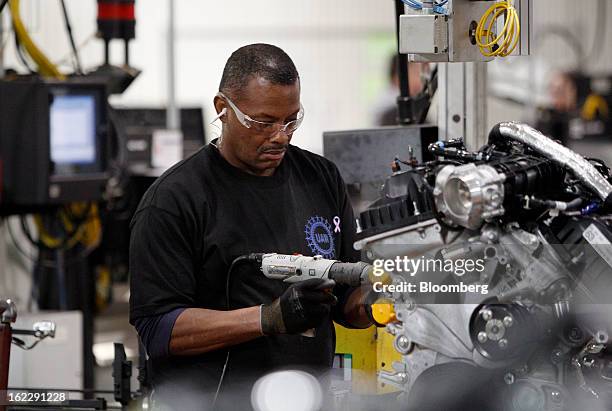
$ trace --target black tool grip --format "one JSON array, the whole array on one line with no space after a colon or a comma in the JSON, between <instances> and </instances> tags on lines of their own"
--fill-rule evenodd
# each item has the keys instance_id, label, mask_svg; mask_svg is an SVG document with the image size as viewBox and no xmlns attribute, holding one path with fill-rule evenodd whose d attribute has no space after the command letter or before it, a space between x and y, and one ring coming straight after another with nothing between
<instances>
[{"instance_id":1,"label":"black tool grip","mask_svg":"<svg viewBox=\"0 0 612 411\"><path fill-rule=\"evenodd\" d=\"M358 286L367 279L367 270L369 266L368 264L362 262L354 263L346 263L338 262L331 265L328 277L337 283L352 286Z\"/></svg>"}]
</instances>

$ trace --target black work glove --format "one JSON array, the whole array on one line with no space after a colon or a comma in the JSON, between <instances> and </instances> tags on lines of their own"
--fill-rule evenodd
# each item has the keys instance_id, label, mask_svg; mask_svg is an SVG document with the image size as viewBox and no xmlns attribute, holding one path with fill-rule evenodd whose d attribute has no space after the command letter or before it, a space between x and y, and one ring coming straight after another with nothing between
<instances>
[{"instance_id":1,"label":"black work glove","mask_svg":"<svg viewBox=\"0 0 612 411\"><path fill-rule=\"evenodd\" d=\"M263 335L286 334L293 334L302 333L319 325L330 315L331 306L336 304L337 299L330 291L336 283L327 279L314 278L293 284L278 298L271 303L261 307L261 323Z\"/></svg>"}]
</instances>

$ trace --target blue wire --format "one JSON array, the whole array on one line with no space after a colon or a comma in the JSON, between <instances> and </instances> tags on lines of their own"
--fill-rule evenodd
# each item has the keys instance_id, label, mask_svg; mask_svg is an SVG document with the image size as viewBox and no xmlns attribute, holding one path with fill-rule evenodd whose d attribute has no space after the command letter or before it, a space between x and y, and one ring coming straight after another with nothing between
<instances>
[{"instance_id":1,"label":"blue wire","mask_svg":"<svg viewBox=\"0 0 612 411\"><path fill-rule=\"evenodd\" d=\"M583 215L587 215L592 213L598 209L600 205L599 204L599 203L594 202L585 207L581 210L581 214Z\"/></svg>"},{"instance_id":2,"label":"blue wire","mask_svg":"<svg viewBox=\"0 0 612 411\"><path fill-rule=\"evenodd\" d=\"M422 3L417 3L416 1L412 0L402 0L403 2L403 3L416 10L421 10L422 8Z\"/></svg>"},{"instance_id":3,"label":"blue wire","mask_svg":"<svg viewBox=\"0 0 612 411\"><path fill-rule=\"evenodd\" d=\"M423 7L422 2L420 2L416 0L402 0L403 3L408 6L415 10L422 10ZM436 2L434 5L434 12L440 14L446 14L446 9L442 7L448 3L448 0L442 0L440 3Z\"/></svg>"}]
</instances>

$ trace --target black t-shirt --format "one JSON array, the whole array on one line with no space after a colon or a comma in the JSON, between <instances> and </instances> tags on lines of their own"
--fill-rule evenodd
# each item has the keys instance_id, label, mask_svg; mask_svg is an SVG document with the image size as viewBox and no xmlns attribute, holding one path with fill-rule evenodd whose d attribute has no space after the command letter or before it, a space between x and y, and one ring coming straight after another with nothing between
<instances>
[{"instance_id":1,"label":"black t-shirt","mask_svg":"<svg viewBox=\"0 0 612 411\"><path fill-rule=\"evenodd\" d=\"M326 258L355 262L359 257L353 248L355 228L353 214L342 179L335 165L324 158L291 145L281 163L271 177L252 176L230 165L220 154L214 145L208 145L197 153L173 167L158 179L146 193L133 219L130 250L131 295L130 300L130 322L138 318L162 314L181 307L195 307L219 310L226 310L226 284L228 267L237 256L254 252L275 252L287 254L322 255ZM231 347L231 354L224 385L240 380L243 375L258 376L278 367L295 366L330 367L336 342L331 318L319 327L314 338L292 335L266 336ZM192 383L199 390L215 390L227 355L227 348L201 355L189 357L171 357L152 361L153 384ZM229 294L231 310L269 303L281 295L288 285L280 281L268 279L253 265L241 265L231 274ZM340 316L333 318L342 323Z\"/></svg>"}]
</instances>

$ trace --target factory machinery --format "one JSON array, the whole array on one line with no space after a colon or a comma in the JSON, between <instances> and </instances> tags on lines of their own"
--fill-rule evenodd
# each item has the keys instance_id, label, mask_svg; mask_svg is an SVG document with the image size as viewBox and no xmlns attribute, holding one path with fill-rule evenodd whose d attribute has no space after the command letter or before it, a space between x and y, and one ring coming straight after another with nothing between
<instances>
[{"instance_id":1,"label":"factory machinery","mask_svg":"<svg viewBox=\"0 0 612 411\"><path fill-rule=\"evenodd\" d=\"M445 104L440 113L440 142L421 138L422 150L414 157L396 156L393 174L385 180L379 199L360 214L357 248L362 250L365 264L348 265L315 257L268 254L253 257L267 276L294 282L311 273L351 285L370 281L378 294L372 317L393 336L393 348L402 356L390 370L379 371L379 380L400 390L400 404L419 402L415 395L429 390L456 397L451 380L469 386L470 375L486 377L494 409L513 411L598 409L612 409L612 359L610 355L612 271L612 173L600 160L583 158L525 124L499 123L486 138L482 63L497 58L530 54L531 0L501 1L444 0L436 1L396 0L400 73L406 73L410 61L460 64L439 64L439 100ZM3 166L0 195L0 215L62 211L57 215L72 217L59 238L47 235L52 223L40 217L36 220L42 248L57 251L71 249L97 213L96 202L114 197L110 175L110 119L106 101L108 94L122 92L138 74L129 68L128 43L133 36L133 2L99 2L99 25L105 41L105 60L108 64L108 43L116 37L126 41L126 71L103 65L86 80L79 75L67 80L42 58L36 59L41 76L3 80L0 87L20 97L24 114L40 110L50 120L86 100L83 116L97 120L91 127L86 163L60 150L62 141L46 123L27 134L39 146L36 167L46 170L35 184L28 184L34 176L27 161L12 161L8 154L26 156L21 129L14 119L14 103L0 99L0 117L12 130L0 137ZM129 392L130 364L118 346L115 364L115 399L125 407L140 393ZM15 312L8 303L2 307L3 357L0 389L6 388L10 341L19 342L10 334ZM409 97L408 77L402 74L398 124L417 124L417 103ZM386 262L418 262L420 269L409 272L397 264L389 269ZM29 54L38 55L17 23L18 36ZM51 325L32 330L33 337L53 336ZM121 3L128 13L108 17ZM19 1L10 1L17 22ZM479 262L478 269L467 270L467 261ZM75 202L92 202L92 206L68 206ZM90 409L103 409L106 404L88 404ZM435 262L451 262L452 271ZM33 89L37 99L25 99ZM122 23L105 24L118 18Z\"/></svg>"},{"instance_id":2,"label":"factory machinery","mask_svg":"<svg viewBox=\"0 0 612 411\"><path fill-rule=\"evenodd\" d=\"M542 410L609 409L612 405L612 353L610 349L612 328L612 189L610 169L598 160L584 158L524 124L501 123L491 131L488 143L477 151L468 151L461 141L437 142L427 148L437 159L419 164L409 163L386 180L380 199L360 215L360 238L356 245L372 262L406 257L414 261L481 261L482 269L447 272L439 266L417 272L387 271L379 278L387 285L427 282L428 290L417 287L411 291L385 286L374 315L394 337L394 346L403 359L393 365L394 372L381 372L379 378L400 388L407 394L417 392L424 381L443 390L447 382L436 377L435 368L470 365L479 374L490 375L490 391L498 381L502 385L494 395L500 410ZM467 385L466 374L456 374ZM460 292L447 293L454 288Z\"/></svg>"},{"instance_id":3,"label":"factory machinery","mask_svg":"<svg viewBox=\"0 0 612 411\"><path fill-rule=\"evenodd\" d=\"M612 351L609 347L612 328L612 218L612 182L610 170L601 160L584 158L528 125L508 122L486 130L486 65L480 64L497 58L531 55L533 3L529 1L434 1L396 0L400 73L407 73L406 65L412 62L438 62L439 141L399 148L391 175L383 182L378 199L359 215L356 248L362 251L362 260L379 269L373 287L379 297L372 310L377 323L385 327L402 359L377 372L379 381L402 391L398 403L419 410L463 409L528 410L607 410L612 408ZM403 76L398 100L399 124L419 123L410 112L415 103L408 96L408 78ZM423 126L406 127L407 133ZM340 162L349 160L338 154Z\"/></svg>"},{"instance_id":4,"label":"factory machinery","mask_svg":"<svg viewBox=\"0 0 612 411\"><path fill-rule=\"evenodd\" d=\"M608 410L612 405L612 248L612 172L602 161L583 157L527 125L508 121L493 128L485 145L474 152L467 149L462 140L437 141L426 147L433 161L395 158L394 171L382 187L380 198L360 215L357 247L367 263L346 264L317 257L264 254L250 255L267 277L292 282L318 277L350 285L369 284L377 298L372 307L373 318L394 337L393 347L401 356L390 371L380 370L378 380L401 389L396 409L464 409L464 393L469 393L468 405L506 411L591 410Z\"/></svg>"}]
</instances>

